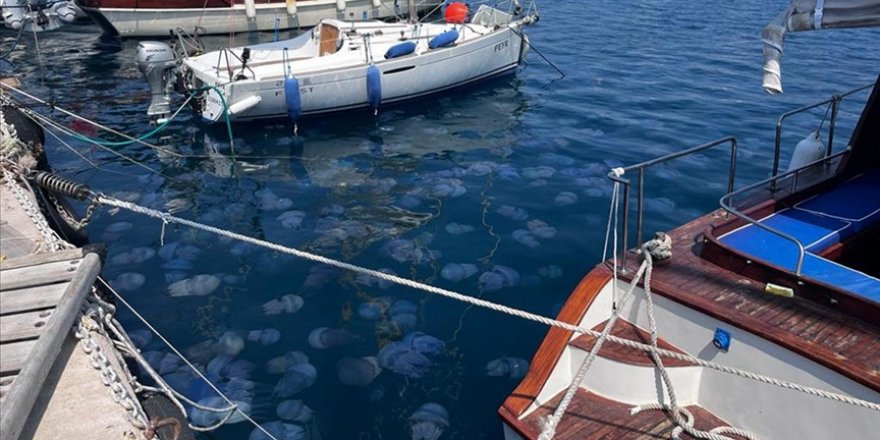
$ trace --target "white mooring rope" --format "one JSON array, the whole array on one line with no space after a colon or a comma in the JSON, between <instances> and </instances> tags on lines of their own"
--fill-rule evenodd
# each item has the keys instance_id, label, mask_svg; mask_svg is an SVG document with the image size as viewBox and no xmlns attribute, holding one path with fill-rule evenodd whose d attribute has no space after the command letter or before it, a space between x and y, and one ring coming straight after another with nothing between
<instances>
[{"instance_id":1,"label":"white mooring rope","mask_svg":"<svg viewBox=\"0 0 880 440\"><path fill-rule=\"evenodd\" d=\"M120 200L101 194L95 195L99 203L124 209L161 220L166 224L176 223L256 245L309 260L351 271L460 301L517 317L574 332L598 337L602 334L591 329L553 319L511 307L498 304L404 278L340 261L226 230L177 217L173 215ZM679 360L725 373L831 400L880 412L880 403L860 399L842 394L811 387L700 359L691 355L675 352L608 334L606 340L627 347L649 352L655 352L661 356Z\"/></svg>"}]
</instances>

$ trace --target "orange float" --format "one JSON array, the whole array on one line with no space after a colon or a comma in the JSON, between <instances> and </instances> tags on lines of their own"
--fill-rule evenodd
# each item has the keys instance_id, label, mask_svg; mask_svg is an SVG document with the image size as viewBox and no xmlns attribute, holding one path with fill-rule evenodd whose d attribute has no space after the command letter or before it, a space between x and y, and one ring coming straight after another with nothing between
<instances>
[{"instance_id":1,"label":"orange float","mask_svg":"<svg viewBox=\"0 0 880 440\"><path fill-rule=\"evenodd\" d=\"M463 3L458 2L454 2L447 6L444 13L444 17L447 23L453 23L462 24L467 20L469 9L467 5Z\"/></svg>"}]
</instances>

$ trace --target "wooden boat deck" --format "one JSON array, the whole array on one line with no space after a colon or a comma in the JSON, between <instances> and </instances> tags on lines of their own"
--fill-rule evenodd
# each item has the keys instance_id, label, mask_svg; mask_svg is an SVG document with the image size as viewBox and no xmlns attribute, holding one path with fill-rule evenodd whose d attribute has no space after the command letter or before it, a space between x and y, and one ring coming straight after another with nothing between
<instances>
[{"instance_id":1,"label":"wooden boat deck","mask_svg":"<svg viewBox=\"0 0 880 440\"><path fill-rule=\"evenodd\" d=\"M798 297L788 298L764 293L765 284L718 266L700 257L704 231L712 224L724 219L724 211L717 210L669 232L673 242L673 258L668 264L655 266L652 278L652 290L656 293L778 344L844 375L872 389L880 391L880 328L876 327L835 310ZM627 263L630 275L637 269L638 257L630 252Z\"/></svg>"},{"instance_id":2,"label":"wooden boat deck","mask_svg":"<svg viewBox=\"0 0 880 440\"><path fill-rule=\"evenodd\" d=\"M632 406L603 397L579 388L557 429L555 440L608 439L670 439L674 424L664 411L646 410L634 415L629 414ZM532 438L537 438L541 429L540 419L554 412L563 393L559 395L520 421L519 429L523 430ZM694 415L696 428L706 430L728 424L708 411L695 405L685 407ZM681 439L692 439L686 434L682 434Z\"/></svg>"}]
</instances>

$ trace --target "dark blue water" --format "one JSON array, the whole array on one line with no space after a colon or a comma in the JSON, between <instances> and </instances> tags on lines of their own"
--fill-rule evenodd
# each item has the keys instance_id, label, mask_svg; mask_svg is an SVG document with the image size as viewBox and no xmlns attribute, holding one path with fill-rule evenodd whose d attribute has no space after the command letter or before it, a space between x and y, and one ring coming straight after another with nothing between
<instances>
[{"instance_id":1,"label":"dark blue water","mask_svg":"<svg viewBox=\"0 0 880 440\"><path fill-rule=\"evenodd\" d=\"M784 7L784 2L674 2L670 1L570 2L550 0L541 3L541 22L528 30L533 45L568 74L563 80L533 52L518 74L444 96L382 110L376 118L366 113L305 121L297 138L286 123L234 126L234 151L223 127L203 127L185 110L154 142L162 151L136 145L117 148L115 153L66 137L47 136L50 163L63 174L88 183L92 188L159 209L176 208L183 217L372 268L387 268L400 275L545 315L555 315L578 280L600 259L611 184L603 177L609 167L630 164L729 134L740 140L738 182L753 181L769 174L775 119L781 112L875 80L880 66L880 33L876 30L845 30L789 35L783 60L784 95L772 97L761 91L761 28ZM486 375L487 362L506 357L530 359L547 328L406 288L364 285L351 274L181 227L169 227L164 234L165 245L192 246L170 264L157 255L140 264L119 264L116 258L137 247L160 248L160 222L133 214L103 209L88 226L92 241L108 243L111 259L103 273L111 281L126 273L141 273L147 282L124 292L125 297L179 348L215 343L221 336L262 329L278 329L281 340L265 346L248 340L236 356L254 386L239 396L252 403L252 414L259 422L276 421L275 406L284 399L298 399L314 410L314 420L306 424L313 439L410 439L411 414L425 402L437 402L450 413L443 439L493 439L502 437L496 410L519 379ZM101 40L96 26L81 26L39 36L39 48L31 35L11 57L28 91L116 129L136 135L151 130L144 115L149 93L134 63L135 41ZM723 150L662 167L648 175L647 230L670 228L714 208L727 183ZM342 385L336 371L342 358L371 356L412 328L444 341L444 351L427 356L433 364L415 378L385 370L366 387ZM287 398L279 397L276 387L282 375L266 372L267 361L291 351L303 351L318 374L314 384ZM416 313L368 321L358 311L371 297L411 301ZM211 273L221 284L207 296L170 297L168 281ZM353 343L316 350L307 342L311 331L320 326L344 330ZM786 152L819 123L824 108L793 119L784 139ZM265 315L262 304L289 294L301 295L305 306L295 314ZM835 147L843 148L865 94L843 107ZM519 283L498 289L477 279L500 264L516 271ZM455 283L440 276L448 263L472 264L478 273ZM246 438L252 427L238 422L205 437L221 439ZM527 220L540 220L556 228L542 238L528 235ZM209 396L201 385L184 383L188 392L200 398ZM472 232L449 234L449 224L470 225ZM168 350L154 340L145 350L161 356ZM215 349L194 353L203 363L218 355ZM272 38L268 35L236 37L237 44ZM144 327L129 314L122 321L132 330ZM226 36L206 39L210 48L229 42ZM75 124L54 113L55 117L95 137L84 124ZM14 35L3 29L4 51ZM228 385L230 372L223 370L220 381Z\"/></svg>"}]
</instances>

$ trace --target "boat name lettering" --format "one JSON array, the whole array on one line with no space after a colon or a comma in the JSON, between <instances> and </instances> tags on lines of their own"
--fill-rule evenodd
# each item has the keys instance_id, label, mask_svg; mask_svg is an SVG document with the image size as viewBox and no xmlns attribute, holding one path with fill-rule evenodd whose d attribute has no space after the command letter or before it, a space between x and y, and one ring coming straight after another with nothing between
<instances>
[{"instance_id":1,"label":"boat name lettering","mask_svg":"<svg viewBox=\"0 0 880 440\"><path fill-rule=\"evenodd\" d=\"M508 43L510 43L506 40L495 45L494 50L494 52L497 52L503 49L508 47Z\"/></svg>"},{"instance_id":2,"label":"boat name lettering","mask_svg":"<svg viewBox=\"0 0 880 440\"><path fill-rule=\"evenodd\" d=\"M314 88L311 86L309 87L302 87L300 88L300 92L301 94L312 93Z\"/></svg>"}]
</instances>

